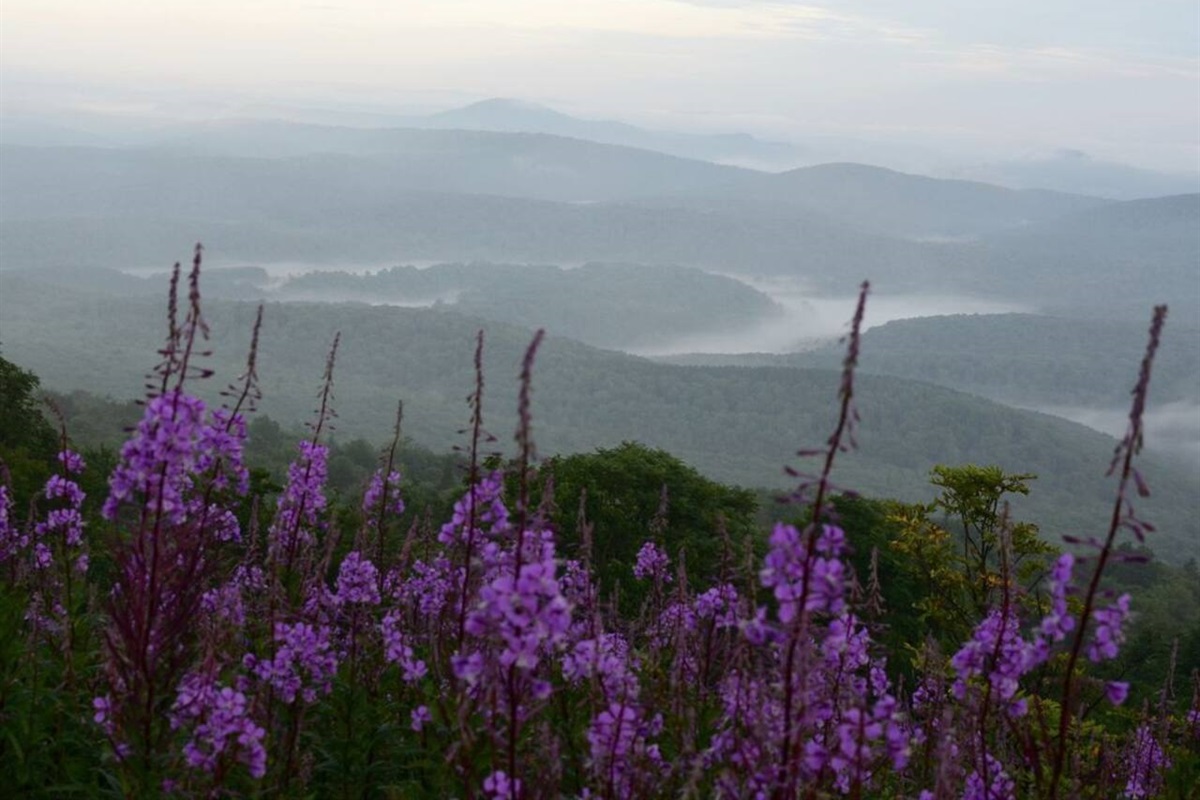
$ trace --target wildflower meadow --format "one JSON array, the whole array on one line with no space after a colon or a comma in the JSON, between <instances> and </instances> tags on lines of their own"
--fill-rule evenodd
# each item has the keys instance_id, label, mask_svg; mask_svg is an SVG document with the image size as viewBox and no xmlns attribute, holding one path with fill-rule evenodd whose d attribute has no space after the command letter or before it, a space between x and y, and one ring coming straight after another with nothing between
<instances>
[{"instance_id":1,"label":"wildflower meadow","mask_svg":"<svg viewBox=\"0 0 1200 800\"><path fill-rule=\"evenodd\" d=\"M331 342L316 413L278 491L255 491L243 449L257 398L257 327L244 372L211 403L195 390L208 382L199 248L191 272L174 271L164 339L138 422L105 475L95 475L63 427L54 473L33 498L18 504L12 481L0 482L0 774L20 796L441 798L895 798L939 800L1195 797L1200 773L1200 702L1195 675L1175 663L1164 686L1136 687L1103 672L1121 651L1139 611L1128 595L1108 591L1107 572L1130 559L1121 542L1154 540L1152 501L1136 464L1154 357L1165 327L1166 306L1154 309L1145 355L1135 378L1128 430L1113 456L1111 525L1064 542L1045 542L1008 516L998 492L984 511L963 504L961 530L943 542L915 516L896 548L952 567L931 606L887 609L892 617L944 618L950 635L898 639L885 613L879 544L858 539L842 514L853 493L833 483L833 466L857 439L855 373L869 293L864 283L846 340L835 427L823 444L796 442L795 484L769 529L743 534L714 526L705 559L664 534L675 500L664 490L657 518L645 520L635 559L595 563L607 531L589 519L588 497L556 495L554 471L536 457L532 399L541 331L532 339L522 365L516 434L508 457L496 457L484 418L485 338L477 339L475 386L464 412L462 492L444 519L410 507L399 459L403 415L375 473L353 503L332 499L326 489L338 341ZM554 521L579 506L570 531ZM622 573L621 593L604 575ZM946 485L967 473L946 470Z\"/></svg>"}]
</instances>

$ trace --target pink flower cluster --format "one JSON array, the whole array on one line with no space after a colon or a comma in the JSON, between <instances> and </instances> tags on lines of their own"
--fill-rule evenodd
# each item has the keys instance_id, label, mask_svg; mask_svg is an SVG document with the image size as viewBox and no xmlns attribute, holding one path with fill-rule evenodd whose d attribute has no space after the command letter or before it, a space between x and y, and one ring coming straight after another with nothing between
<instances>
[{"instance_id":1,"label":"pink flower cluster","mask_svg":"<svg viewBox=\"0 0 1200 800\"><path fill-rule=\"evenodd\" d=\"M332 680L337 670L338 660L332 648L330 627L300 622L291 624L280 622L274 625L275 654L269 659L261 659L249 653L244 658L244 666L260 680L270 685L285 703L293 703L299 695L305 703L314 703L321 694L328 694L332 689Z\"/></svg>"},{"instance_id":2,"label":"pink flower cluster","mask_svg":"<svg viewBox=\"0 0 1200 800\"><path fill-rule=\"evenodd\" d=\"M183 750L186 762L192 768L213 772L221 758L233 755L246 766L253 777L260 778L266 773L267 755L264 744L265 730L250 718L249 704L243 691L219 684L209 676L194 673L186 676L178 688L176 699L172 707L171 726L175 729L185 728L190 730L190 737Z\"/></svg>"},{"instance_id":3,"label":"pink flower cluster","mask_svg":"<svg viewBox=\"0 0 1200 800\"><path fill-rule=\"evenodd\" d=\"M671 576L669 571L670 561L668 556L664 550L652 541L646 541L638 552L633 570L634 576L640 580L650 580L658 582L667 583L671 582Z\"/></svg>"}]
</instances>

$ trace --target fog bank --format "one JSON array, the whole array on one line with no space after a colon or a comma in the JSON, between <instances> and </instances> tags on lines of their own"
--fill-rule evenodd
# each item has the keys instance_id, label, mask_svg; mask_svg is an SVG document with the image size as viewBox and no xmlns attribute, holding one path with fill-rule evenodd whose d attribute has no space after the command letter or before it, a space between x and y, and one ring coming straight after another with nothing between
<instances>
[{"instance_id":1,"label":"fog bank","mask_svg":"<svg viewBox=\"0 0 1200 800\"><path fill-rule=\"evenodd\" d=\"M780 354L807 350L847 332L858 295L818 296L803 279L787 278L762 279L739 275L727 275L765 294L783 308L784 313L738 333L687 337L664 342L654 347L638 349L634 354L654 357L696 353L719 354L755 353ZM899 319L956 314L996 314L1033 311L1029 305L1003 300L992 300L964 295L931 292L927 293L871 294L868 298L864 330Z\"/></svg>"},{"instance_id":2,"label":"fog bank","mask_svg":"<svg viewBox=\"0 0 1200 800\"><path fill-rule=\"evenodd\" d=\"M1155 406L1151 397L1150 407L1144 416L1144 433L1146 450L1184 461L1200 492L1200 402L1194 400L1173 402ZM1128 425L1128 411L1119 409L1102 409L1067 406L1039 406L1031 409L1071 420L1119 438L1124 436Z\"/></svg>"}]
</instances>

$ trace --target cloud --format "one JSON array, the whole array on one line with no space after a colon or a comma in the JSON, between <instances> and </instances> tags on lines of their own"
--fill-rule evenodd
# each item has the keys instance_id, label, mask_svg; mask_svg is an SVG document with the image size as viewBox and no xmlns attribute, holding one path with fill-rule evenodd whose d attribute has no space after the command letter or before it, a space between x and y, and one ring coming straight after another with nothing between
<instances>
[{"instance_id":1,"label":"cloud","mask_svg":"<svg viewBox=\"0 0 1200 800\"><path fill-rule=\"evenodd\" d=\"M927 48L920 59L929 67L957 75L964 79L984 75L1015 82L1021 81L1135 79L1179 79L1200 81L1200 59L1141 56L1092 49L1056 46L1012 47L984 44L971 44L957 47L944 46Z\"/></svg>"},{"instance_id":2,"label":"cloud","mask_svg":"<svg viewBox=\"0 0 1200 800\"><path fill-rule=\"evenodd\" d=\"M0 66L9 86L14 75L38 72L80 85L93 82L195 94L199 89L248 102L284 101L405 103L418 96L443 105L495 95L527 97L587 116L671 120L674 126L729 130L752 121L758 134L787 137L796 132L860 133L933 130L1046 147L1082 146L1111 159L1135 151L1162 163L1194 165L1200 113L1200 59L1191 0L1161 0L1139 6L1120 0L789 0L180 0L105 0L0 0Z\"/></svg>"}]
</instances>

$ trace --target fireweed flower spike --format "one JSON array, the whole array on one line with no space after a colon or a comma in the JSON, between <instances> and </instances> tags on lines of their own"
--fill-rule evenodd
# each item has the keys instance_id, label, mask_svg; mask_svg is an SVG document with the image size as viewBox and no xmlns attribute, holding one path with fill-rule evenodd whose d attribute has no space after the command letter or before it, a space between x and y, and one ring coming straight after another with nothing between
<instances>
[{"instance_id":1,"label":"fireweed flower spike","mask_svg":"<svg viewBox=\"0 0 1200 800\"><path fill-rule=\"evenodd\" d=\"M0 481L0 563L4 563L28 546L28 537L18 525L12 519L12 504L8 486Z\"/></svg>"},{"instance_id":2,"label":"fireweed flower spike","mask_svg":"<svg viewBox=\"0 0 1200 800\"><path fill-rule=\"evenodd\" d=\"M178 525L186 518L188 504L184 498L193 486L192 476L197 472L201 453L200 444L204 427L205 405L201 399L186 394L180 389L175 389L150 401L133 437L122 448L120 461L109 481L110 493L101 511L106 519L116 520L118 510L123 503L139 500L143 513L162 517L167 524Z\"/></svg>"},{"instance_id":3,"label":"fireweed flower spike","mask_svg":"<svg viewBox=\"0 0 1200 800\"><path fill-rule=\"evenodd\" d=\"M652 541L646 541L638 552L633 571L636 578L640 580L651 580L669 583L672 579L670 572L670 559L664 550Z\"/></svg>"},{"instance_id":4,"label":"fireweed flower spike","mask_svg":"<svg viewBox=\"0 0 1200 800\"><path fill-rule=\"evenodd\" d=\"M1067 743L1074 703L1075 666L1083 649L1089 623L1092 618L1104 568L1113 554L1117 532L1123 528L1132 529L1140 541L1148 527L1134 516L1129 495L1131 485L1136 485L1138 495L1149 494L1145 484L1135 473L1133 460L1143 444L1143 417L1149 389L1151 371L1167 316L1167 305L1155 306L1149 330L1147 347L1140 366L1138 379L1134 387L1127 431L1115 451L1108 473L1118 475L1118 484L1108 532L1098 554L1095 568L1085 594L1079 626L1075 634L1064 673L1060 717L1053 757L1053 767L1050 784L1050 799L1057 800L1067 756ZM1088 655L1110 657L1121 640L1120 626L1129 610L1129 597L1123 596L1116 605L1097 618L1097 631Z\"/></svg>"},{"instance_id":5,"label":"fireweed flower spike","mask_svg":"<svg viewBox=\"0 0 1200 800\"><path fill-rule=\"evenodd\" d=\"M1072 573L1075 559L1071 553L1064 553L1056 561L1050 576L1051 606L1049 613L1042 621L1039 630L1041 642L1060 642L1075 628L1075 618L1068 612L1067 601L1067 593L1072 580ZM1038 660L1045 661L1045 654Z\"/></svg>"},{"instance_id":6,"label":"fireweed flower spike","mask_svg":"<svg viewBox=\"0 0 1200 800\"><path fill-rule=\"evenodd\" d=\"M363 498L362 509L367 516L372 526L378 524L378 518L383 516L390 515L398 516L404 513L405 504L400 494L401 474L398 470L391 470L385 478L382 470L377 470L373 475Z\"/></svg>"},{"instance_id":7,"label":"fireweed flower spike","mask_svg":"<svg viewBox=\"0 0 1200 800\"><path fill-rule=\"evenodd\" d=\"M252 778L262 778L266 772L267 754L264 744L265 730L251 719L248 700L242 691L215 682L211 676L193 673L186 676L180 685L171 712L170 723L172 728L189 730L190 737L183 749L185 760L189 767L211 773L216 769L219 761L232 756L245 765Z\"/></svg>"},{"instance_id":8,"label":"fireweed flower spike","mask_svg":"<svg viewBox=\"0 0 1200 800\"><path fill-rule=\"evenodd\" d=\"M275 561L290 567L302 553L306 553L324 531L324 513L327 507L325 492L328 451L326 446L306 440L298 444L299 456L288 467L288 482L277 502L277 511L269 533L269 552Z\"/></svg>"},{"instance_id":9,"label":"fireweed flower spike","mask_svg":"<svg viewBox=\"0 0 1200 800\"><path fill-rule=\"evenodd\" d=\"M356 551L351 551L344 559L339 569L334 597L337 604L361 604L378 605L381 599L378 584L378 571L372 562Z\"/></svg>"},{"instance_id":10,"label":"fireweed flower spike","mask_svg":"<svg viewBox=\"0 0 1200 800\"><path fill-rule=\"evenodd\" d=\"M788 617L783 669L783 731L778 752L777 770L781 780L774 793L781 797L793 793L796 776L798 736L794 735L798 720L797 700L804 703L803 690L797 695L797 669L808 637L809 595L818 586L827 585L829 562L824 563L826 574L817 579L817 541L822 519L829 514L828 495L832 488L831 474L836 454L852 449L855 444L854 435L858 414L854 401L854 376L858 361L869 282L863 281L847 341L840 388L838 421L823 450L810 453L822 459L822 470L814 480L789 469L789 473L803 479L793 498L802 500L815 483L811 504L811 520L802 545L793 539L790 531L777 527L771 539L777 563L766 566L772 573L764 576L777 592L782 591L780 618ZM784 568L784 583L776 582L779 568ZM803 566L795 560L803 546Z\"/></svg>"},{"instance_id":11,"label":"fireweed flower spike","mask_svg":"<svg viewBox=\"0 0 1200 800\"><path fill-rule=\"evenodd\" d=\"M121 763L150 764L164 749L169 733L161 712L165 694L179 684L198 643L196 620L216 562L210 551L222 541L238 538L229 516L213 505L221 493L237 494L247 489L247 475L240 459L245 427L237 410L208 413L204 402L186 391L186 380L210 374L194 365L199 340L208 335L201 312L199 282L202 249L197 245L188 282L187 310L183 323L178 320L179 265L173 273L167 339L157 371L159 379L143 415L109 479L110 493L100 513L107 519L130 527L128 536L118 541L114 554L116 578L107 599L108 625L105 634L107 692L97 710ZM79 463L74 454L64 454L63 465L68 471ZM253 369L244 378L247 393L253 386Z\"/></svg>"},{"instance_id":12,"label":"fireweed flower spike","mask_svg":"<svg viewBox=\"0 0 1200 800\"><path fill-rule=\"evenodd\" d=\"M84 544L83 533L85 524L82 514L82 508L86 495L72 476L81 474L86 466L81 456L69 450L62 450L57 457L63 471L49 477L44 489L44 497L57 505L47 513L45 520L35 525L35 566L39 569L46 569L50 564L55 544L61 542L63 559L75 559L76 567L83 566L82 572L86 572L86 556L79 553Z\"/></svg>"},{"instance_id":13,"label":"fireweed flower spike","mask_svg":"<svg viewBox=\"0 0 1200 800\"><path fill-rule=\"evenodd\" d=\"M1171 762L1153 733L1149 725L1143 724L1137 728L1125 754L1128 775L1124 790L1124 797L1137 799L1158 797L1162 788L1164 774Z\"/></svg>"},{"instance_id":14,"label":"fireweed flower spike","mask_svg":"<svg viewBox=\"0 0 1200 800\"><path fill-rule=\"evenodd\" d=\"M277 622L274 628L275 654L269 661L247 653L243 662L246 669L275 690L284 703L294 703L298 696L305 704L312 704L322 695L332 692L332 679L337 671L338 661L333 648L331 628L327 625L298 622L293 624Z\"/></svg>"},{"instance_id":15,"label":"fireweed flower spike","mask_svg":"<svg viewBox=\"0 0 1200 800\"><path fill-rule=\"evenodd\" d=\"M1124 641L1123 625L1129 616L1131 599L1128 594L1122 594L1117 602L1105 608L1095 610L1092 615L1095 622L1094 638L1088 643L1087 656L1094 663L1115 658L1118 654L1120 646Z\"/></svg>"}]
</instances>

